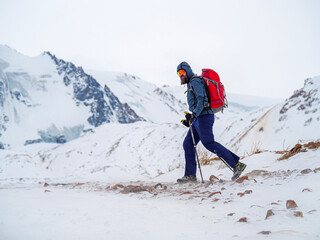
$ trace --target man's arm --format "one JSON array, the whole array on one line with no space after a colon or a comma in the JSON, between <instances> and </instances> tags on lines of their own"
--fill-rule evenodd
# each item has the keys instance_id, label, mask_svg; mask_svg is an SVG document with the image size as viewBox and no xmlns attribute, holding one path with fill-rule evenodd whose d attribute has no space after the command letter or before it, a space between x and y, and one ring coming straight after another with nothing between
<instances>
[{"instance_id":1,"label":"man's arm","mask_svg":"<svg viewBox=\"0 0 320 240\"><path fill-rule=\"evenodd\" d=\"M205 106L205 101L206 91L204 88L203 80L199 78L195 78L191 83L192 88L194 92L196 99L196 106L194 110L193 109L193 114L195 118L198 117L203 110Z\"/></svg>"}]
</instances>

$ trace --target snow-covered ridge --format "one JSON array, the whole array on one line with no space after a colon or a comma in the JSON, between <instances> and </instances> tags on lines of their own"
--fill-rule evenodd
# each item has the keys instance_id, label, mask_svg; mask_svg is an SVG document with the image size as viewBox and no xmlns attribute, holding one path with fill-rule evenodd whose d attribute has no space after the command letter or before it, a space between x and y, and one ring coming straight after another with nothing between
<instances>
[{"instance_id":1,"label":"snow-covered ridge","mask_svg":"<svg viewBox=\"0 0 320 240\"><path fill-rule=\"evenodd\" d=\"M309 78L305 80L304 87L300 89L295 91L293 95L288 99L285 102L280 111L281 116L278 121L283 121L293 112L300 113L298 112L303 112L307 116L311 116L305 122L305 126L310 125L312 121L320 121L320 113L317 111L320 111L320 76L313 78ZM312 114L318 113L314 119Z\"/></svg>"},{"instance_id":2,"label":"snow-covered ridge","mask_svg":"<svg viewBox=\"0 0 320 240\"><path fill-rule=\"evenodd\" d=\"M318 141L320 137L320 77L316 77L305 80L304 86L300 89L295 91L293 95L283 103L270 108L258 117L251 120L252 122L248 127L244 128L237 133L237 137L227 144L231 147L242 154L254 151L258 149L269 150L280 150L281 146L283 150L287 150L293 147L296 143L301 142Z\"/></svg>"},{"instance_id":3,"label":"snow-covered ridge","mask_svg":"<svg viewBox=\"0 0 320 240\"><path fill-rule=\"evenodd\" d=\"M151 83L144 81L138 77L125 73L109 72L86 70L88 72L97 79L98 82L102 85L107 84L112 91L119 97L120 101L125 102L140 116L150 122L157 123L179 123L183 116L183 112L187 110L186 99L181 99L177 96Z\"/></svg>"},{"instance_id":4,"label":"snow-covered ridge","mask_svg":"<svg viewBox=\"0 0 320 240\"><path fill-rule=\"evenodd\" d=\"M95 113L87 120L92 126L99 126L103 123L113 122L126 123L130 123L144 120L140 117L126 104L122 104L106 84L104 86L99 84L94 77L85 73L81 67L77 67L72 63L57 58L49 52L45 52L44 54L48 54L53 60L57 66L58 74L63 76L64 83L67 87L72 84L73 88L74 97L77 101L77 105L82 103L86 106L91 106L91 111Z\"/></svg>"},{"instance_id":5,"label":"snow-covered ridge","mask_svg":"<svg viewBox=\"0 0 320 240\"><path fill-rule=\"evenodd\" d=\"M128 104L120 102L116 95L109 89L107 85L101 85L91 76L83 71L82 67L77 67L72 63L59 59L52 54L47 52L35 57L28 57L21 54L7 46L0 45L0 148L5 148L43 141L46 142L58 142L62 143L76 138L81 135L83 130L89 129L109 122L130 123L145 120L139 116L135 112Z\"/></svg>"}]
</instances>

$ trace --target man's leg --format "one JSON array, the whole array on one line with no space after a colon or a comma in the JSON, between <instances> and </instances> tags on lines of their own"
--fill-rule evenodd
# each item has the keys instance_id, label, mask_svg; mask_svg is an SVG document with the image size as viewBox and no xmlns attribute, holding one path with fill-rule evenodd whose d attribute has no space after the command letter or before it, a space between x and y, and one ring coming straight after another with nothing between
<instances>
[{"instance_id":1,"label":"man's leg","mask_svg":"<svg viewBox=\"0 0 320 240\"><path fill-rule=\"evenodd\" d=\"M195 151L192 138L190 128L184 140L183 145L184 150L185 154L185 163L186 161L185 168L185 176L193 175L196 176L196 168L197 166L195 156ZM192 125L195 142L197 144L199 141L199 136L195 127Z\"/></svg>"},{"instance_id":2,"label":"man's leg","mask_svg":"<svg viewBox=\"0 0 320 240\"><path fill-rule=\"evenodd\" d=\"M235 167L238 162L240 158L238 156L227 149L219 143L215 142L212 128L213 128L214 119L214 115L203 115L198 117L200 118L196 119L198 120L195 125L196 130L197 129L200 139L202 143L209 151L213 152L223 159L228 163L231 168Z\"/></svg>"}]
</instances>

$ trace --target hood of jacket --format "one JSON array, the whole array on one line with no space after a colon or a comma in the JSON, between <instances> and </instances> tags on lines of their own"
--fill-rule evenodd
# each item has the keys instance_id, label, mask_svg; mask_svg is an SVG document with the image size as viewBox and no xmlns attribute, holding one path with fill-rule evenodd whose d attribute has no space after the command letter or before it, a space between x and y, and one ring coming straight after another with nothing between
<instances>
[{"instance_id":1,"label":"hood of jacket","mask_svg":"<svg viewBox=\"0 0 320 240\"><path fill-rule=\"evenodd\" d=\"M177 72L182 69L186 71L188 79L188 82L194 75L194 74L190 66L187 62L181 62L177 67Z\"/></svg>"}]
</instances>

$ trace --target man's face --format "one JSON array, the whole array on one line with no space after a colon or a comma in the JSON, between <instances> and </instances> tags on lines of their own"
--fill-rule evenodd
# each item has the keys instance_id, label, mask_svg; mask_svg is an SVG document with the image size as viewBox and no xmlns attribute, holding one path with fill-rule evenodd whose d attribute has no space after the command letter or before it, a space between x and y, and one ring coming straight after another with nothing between
<instances>
[{"instance_id":1,"label":"man's face","mask_svg":"<svg viewBox=\"0 0 320 240\"><path fill-rule=\"evenodd\" d=\"M178 74L180 78L181 84L182 85L187 83L187 73L182 69L178 71Z\"/></svg>"}]
</instances>

